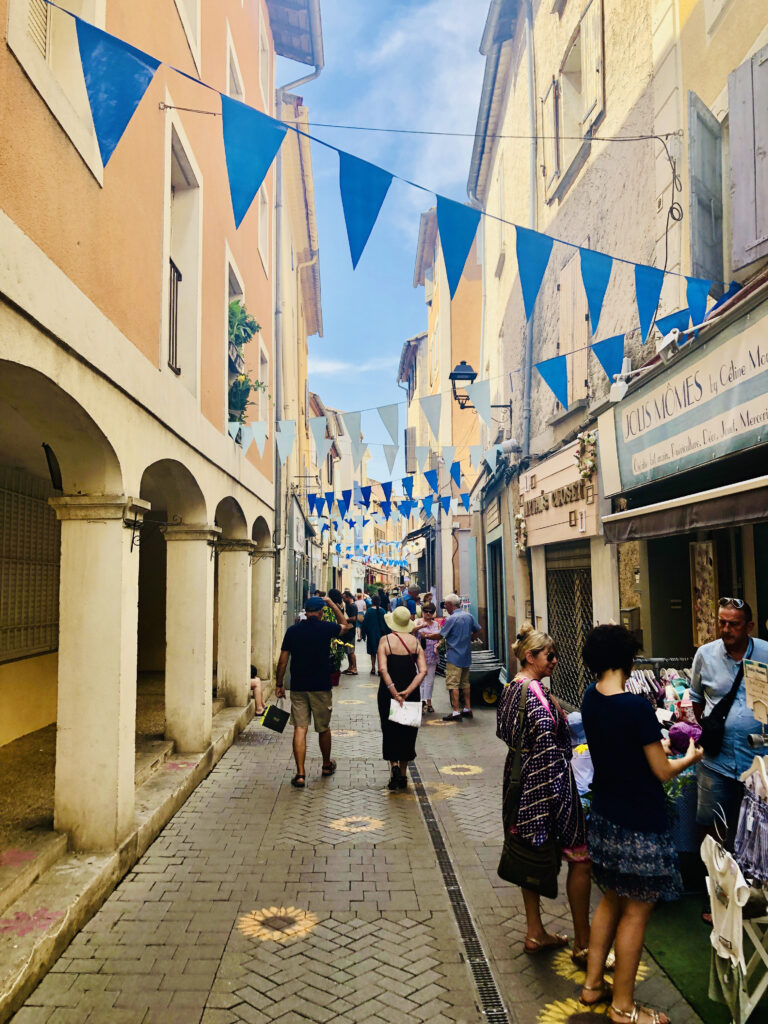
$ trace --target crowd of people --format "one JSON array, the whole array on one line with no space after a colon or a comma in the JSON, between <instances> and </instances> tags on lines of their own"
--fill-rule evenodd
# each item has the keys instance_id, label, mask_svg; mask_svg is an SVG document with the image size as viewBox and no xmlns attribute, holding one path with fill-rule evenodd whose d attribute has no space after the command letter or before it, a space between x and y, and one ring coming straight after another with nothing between
<instances>
[{"instance_id":1,"label":"crowd of people","mask_svg":"<svg viewBox=\"0 0 768 1024\"><path fill-rule=\"evenodd\" d=\"M716 807L724 809L731 844L744 788L738 778L754 757L748 736L761 730L746 702L742 662L746 656L768 663L768 643L752 638L752 611L743 599L724 597L719 602L719 639L700 648L693 662L691 691L699 721L725 700L721 742L716 751L702 748L692 736L684 755L673 756L651 702L626 688L639 647L635 637L621 625L595 626L583 646L582 657L593 682L582 698L581 719L594 769L588 820L572 771L572 737L564 710L545 684L558 662L554 639L526 622L518 633L512 651L522 667L502 690L497 711L497 735L509 748L501 787L506 857L519 858L520 843L543 863L546 849L556 850L555 880L562 860L567 864L566 890L573 926L572 962L587 972L579 1000L586 1008L604 1004L613 1024L669 1024L668 1015L635 1002L634 987L648 922L656 902L679 899L683 888L666 809L663 785L691 766L698 765L697 819L703 834L712 832ZM341 636L349 646L347 673L357 674L354 637L365 642L373 676L379 676L377 699L382 738L382 758L389 764L389 790L408 789L407 764L415 758L420 715L434 713L433 691L439 655L443 651L450 710L444 720L458 723L472 716L469 679L473 641L481 635L480 627L455 594L445 595L438 614L436 595L411 585L393 593L316 592L306 603L303 618L286 631L277 668L277 697L285 696L284 675L291 660L291 721L294 725L295 787L305 786L306 733L312 721L319 738L323 777L336 771L331 752L332 687L328 644ZM524 951L531 956L569 945L567 936L548 932L542 920L538 877L534 870L520 881L526 925ZM591 880L598 882L603 894L590 922Z\"/></svg>"}]
</instances>

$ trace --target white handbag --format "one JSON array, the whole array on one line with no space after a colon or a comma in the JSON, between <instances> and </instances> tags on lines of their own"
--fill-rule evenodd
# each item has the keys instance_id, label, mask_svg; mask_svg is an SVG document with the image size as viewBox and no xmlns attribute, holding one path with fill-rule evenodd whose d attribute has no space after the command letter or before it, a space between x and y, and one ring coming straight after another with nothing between
<instances>
[{"instance_id":1,"label":"white handbag","mask_svg":"<svg viewBox=\"0 0 768 1024\"><path fill-rule=\"evenodd\" d=\"M404 701L402 705L396 699L391 699L389 714L389 720L394 723L417 728L421 726L422 712L422 707L421 702L411 701Z\"/></svg>"}]
</instances>

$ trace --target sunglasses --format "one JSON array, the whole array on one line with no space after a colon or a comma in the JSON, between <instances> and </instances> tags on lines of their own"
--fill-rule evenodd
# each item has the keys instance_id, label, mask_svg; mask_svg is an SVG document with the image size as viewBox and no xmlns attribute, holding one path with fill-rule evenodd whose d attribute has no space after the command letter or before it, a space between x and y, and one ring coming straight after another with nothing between
<instances>
[{"instance_id":1,"label":"sunglasses","mask_svg":"<svg viewBox=\"0 0 768 1024\"><path fill-rule=\"evenodd\" d=\"M719 600L719 607L723 607L732 606L738 610L743 608L745 603L743 599L732 597L721 597Z\"/></svg>"},{"instance_id":2,"label":"sunglasses","mask_svg":"<svg viewBox=\"0 0 768 1024\"><path fill-rule=\"evenodd\" d=\"M557 659L557 655L555 651L551 650L545 654L546 661L550 663ZM535 656L543 652L539 651L535 653Z\"/></svg>"}]
</instances>

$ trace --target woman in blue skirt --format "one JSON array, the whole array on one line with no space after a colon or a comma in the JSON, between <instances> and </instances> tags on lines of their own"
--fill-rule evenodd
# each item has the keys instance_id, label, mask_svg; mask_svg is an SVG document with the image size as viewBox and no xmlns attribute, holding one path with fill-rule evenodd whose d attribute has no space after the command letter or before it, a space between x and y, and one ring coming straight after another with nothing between
<instances>
[{"instance_id":1,"label":"woman in blue skirt","mask_svg":"<svg viewBox=\"0 0 768 1024\"><path fill-rule=\"evenodd\" d=\"M704 752L691 741L685 757L670 761L662 745L662 733L652 705L643 697L624 691L639 646L631 634L619 625L600 625L590 632L583 649L584 663L597 680L583 695L582 718L594 767L593 796L588 828L588 846L595 878L605 892L592 920L586 980L580 1000L588 1005L608 1001L608 1017L616 1024L670 1024L667 1015L636 1004L634 988L647 923L657 900L677 900L682 890L676 854L665 808L664 783L701 759ZM615 950L614 984L612 992L603 979L604 964L612 944Z\"/></svg>"}]
</instances>

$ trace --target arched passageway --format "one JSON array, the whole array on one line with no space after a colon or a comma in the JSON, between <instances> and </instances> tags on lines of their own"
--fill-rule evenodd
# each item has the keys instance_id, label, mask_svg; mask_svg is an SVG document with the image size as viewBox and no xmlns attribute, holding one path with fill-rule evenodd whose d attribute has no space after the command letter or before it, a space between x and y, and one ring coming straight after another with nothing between
<instances>
[{"instance_id":1,"label":"arched passageway","mask_svg":"<svg viewBox=\"0 0 768 1024\"><path fill-rule=\"evenodd\" d=\"M274 559L269 528L263 517L258 517L252 526L252 536L255 546L252 558L251 642L251 664L256 666L258 675L264 680L272 678L273 668L273 577Z\"/></svg>"},{"instance_id":2,"label":"arched passageway","mask_svg":"<svg viewBox=\"0 0 768 1024\"><path fill-rule=\"evenodd\" d=\"M215 522L222 532L217 544L215 621L216 623L216 663L217 695L225 700L228 706L245 706L250 698L250 684L251 576L250 561L254 543L248 537L246 517L234 497L224 497L216 507Z\"/></svg>"}]
</instances>

